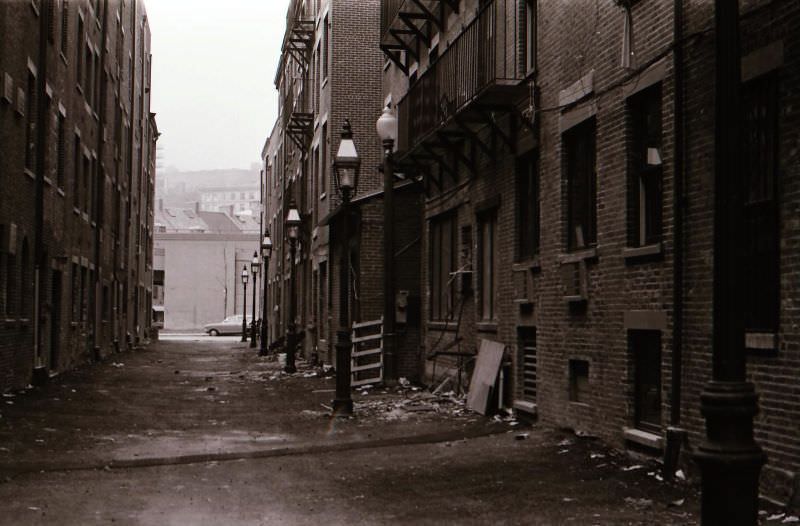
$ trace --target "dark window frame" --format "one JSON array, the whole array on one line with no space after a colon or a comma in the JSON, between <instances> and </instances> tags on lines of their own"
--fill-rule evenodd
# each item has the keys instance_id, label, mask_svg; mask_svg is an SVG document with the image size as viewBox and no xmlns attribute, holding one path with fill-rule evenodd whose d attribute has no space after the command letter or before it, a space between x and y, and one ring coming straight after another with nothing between
<instances>
[{"instance_id":1,"label":"dark window frame","mask_svg":"<svg viewBox=\"0 0 800 526\"><path fill-rule=\"evenodd\" d=\"M562 137L563 145L564 168L566 177L566 203L567 247L570 252L595 245L597 241L597 178L596 155L597 144L596 119L592 117L564 132ZM581 227L583 240L582 244L577 241L576 228Z\"/></svg>"},{"instance_id":2,"label":"dark window frame","mask_svg":"<svg viewBox=\"0 0 800 526\"><path fill-rule=\"evenodd\" d=\"M430 295L429 310L429 320L434 321L445 321L453 318L456 288L456 280L450 278L450 273L455 271L457 252L457 214L454 209L429 219L429 267L428 278ZM448 240L445 234L449 234L449 244L450 252L448 261L445 244Z\"/></svg>"},{"instance_id":3,"label":"dark window frame","mask_svg":"<svg viewBox=\"0 0 800 526\"><path fill-rule=\"evenodd\" d=\"M639 247L654 245L662 241L663 232L663 103L661 83L657 83L630 97L627 102L630 121L630 135L628 143L628 190L627 194L628 206L628 247Z\"/></svg>"},{"instance_id":4,"label":"dark window frame","mask_svg":"<svg viewBox=\"0 0 800 526\"><path fill-rule=\"evenodd\" d=\"M478 295L477 302L479 319L483 322L496 322L498 317L497 306L498 270L497 230L498 226L498 207L482 211L477 215L477 236L478 248L477 259Z\"/></svg>"},{"instance_id":5,"label":"dark window frame","mask_svg":"<svg viewBox=\"0 0 800 526\"><path fill-rule=\"evenodd\" d=\"M633 393L634 425L637 429L661 435L663 410L662 389L662 379L663 371L661 362L663 354L662 349L662 335L660 330L628 330L628 346L631 358Z\"/></svg>"},{"instance_id":6,"label":"dark window frame","mask_svg":"<svg viewBox=\"0 0 800 526\"><path fill-rule=\"evenodd\" d=\"M523 261L531 259L539 255L540 245L541 213L540 206L540 178L538 152L533 152L519 158L517 162L516 181L517 205L517 261Z\"/></svg>"}]
</instances>

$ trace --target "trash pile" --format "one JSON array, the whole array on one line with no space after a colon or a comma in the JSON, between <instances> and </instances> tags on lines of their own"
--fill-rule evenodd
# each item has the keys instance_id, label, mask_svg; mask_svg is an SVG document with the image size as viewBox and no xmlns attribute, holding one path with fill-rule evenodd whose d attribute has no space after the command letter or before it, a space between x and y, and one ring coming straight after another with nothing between
<instances>
[{"instance_id":1,"label":"trash pile","mask_svg":"<svg viewBox=\"0 0 800 526\"><path fill-rule=\"evenodd\" d=\"M358 387L354 398L355 410L361 418L375 418L379 420L389 421L398 420L403 421L415 418L435 417L439 418L443 415L458 417L473 416L471 412L466 406L466 402L464 396L457 396L454 391L440 392L427 392L418 387L412 385L406 378L401 378L396 388L375 389L371 384Z\"/></svg>"}]
</instances>

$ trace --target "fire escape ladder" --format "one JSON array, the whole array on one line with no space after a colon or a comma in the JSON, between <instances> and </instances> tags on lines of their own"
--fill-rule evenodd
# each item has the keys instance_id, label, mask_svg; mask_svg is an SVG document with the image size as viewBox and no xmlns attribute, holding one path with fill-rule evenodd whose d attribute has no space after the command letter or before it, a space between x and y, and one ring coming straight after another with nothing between
<instances>
[{"instance_id":1,"label":"fire escape ladder","mask_svg":"<svg viewBox=\"0 0 800 526\"><path fill-rule=\"evenodd\" d=\"M423 17L429 21L437 27L439 31L443 33L445 29L444 21L439 17L434 14L429 8L422 3L422 0L412 0L412 2L420 11L420 13L415 13L412 15Z\"/></svg>"},{"instance_id":2,"label":"fire escape ladder","mask_svg":"<svg viewBox=\"0 0 800 526\"><path fill-rule=\"evenodd\" d=\"M401 61L399 52L405 49L401 46L396 44L381 44L380 47L386 57L390 60L407 76L409 75L409 71L407 66Z\"/></svg>"},{"instance_id":3,"label":"fire escape ladder","mask_svg":"<svg viewBox=\"0 0 800 526\"><path fill-rule=\"evenodd\" d=\"M420 19L425 20L426 17L423 15L405 12L400 12L398 16L400 18L413 34L417 35L422 42L429 48L431 44L431 41L428 35L419 28L417 26L414 21L416 19Z\"/></svg>"},{"instance_id":4,"label":"fire escape ladder","mask_svg":"<svg viewBox=\"0 0 800 526\"><path fill-rule=\"evenodd\" d=\"M403 49L409 54L419 61L419 57L418 46L413 46L407 42L399 35L412 35L416 34L413 31L405 29L389 29L389 32L401 47Z\"/></svg>"}]
</instances>

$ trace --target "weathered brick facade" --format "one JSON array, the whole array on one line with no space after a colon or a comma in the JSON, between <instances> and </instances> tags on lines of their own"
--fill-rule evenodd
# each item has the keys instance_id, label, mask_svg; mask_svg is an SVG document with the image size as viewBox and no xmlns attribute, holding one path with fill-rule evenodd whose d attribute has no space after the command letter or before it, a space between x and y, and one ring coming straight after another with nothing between
<instances>
[{"instance_id":1,"label":"weathered brick facade","mask_svg":"<svg viewBox=\"0 0 800 526\"><path fill-rule=\"evenodd\" d=\"M0 314L0 390L26 386L36 370L38 380L148 338L151 319L152 277L152 211L157 131L154 115L149 110L150 88L150 36L143 2L104 2L0 1L0 77L3 89L0 104L0 181L5 195L0 201Z\"/></svg>"},{"instance_id":2,"label":"weathered brick facade","mask_svg":"<svg viewBox=\"0 0 800 526\"><path fill-rule=\"evenodd\" d=\"M383 313L383 219L380 194L384 179L378 168L382 160L382 149L374 126L383 106L380 90L380 73L383 63L378 44L380 4L377 0L330 0L318 2L294 2L290 3L285 42L305 39L304 43L285 44L275 84L281 95L280 115L262 152L264 163L264 223L270 231L275 248L270 262L268 302L272 341L284 334L287 324L290 267L288 243L284 236L284 222L290 201L294 198L303 218L296 265L297 309L298 329L304 331L302 351L307 358L316 357L328 363L334 362L333 346L339 322L339 307L341 244L336 242L336 230L342 226L335 213L341 201L336 187L332 164L338 147L343 123L349 119L361 161L360 178L354 201L360 220L353 234L353 281L350 318L354 321L378 319ZM416 330L409 329L400 337L403 353L401 374L413 376L418 371L406 354L416 355L419 348ZM416 225L419 202L415 193L404 192L397 199L398 217L407 217L403 224ZM398 234L396 242L398 249L412 243L397 261L416 261L413 231L407 230ZM419 297L419 283L414 278L403 275L397 278L397 290L409 290L412 297Z\"/></svg>"},{"instance_id":3,"label":"weathered brick facade","mask_svg":"<svg viewBox=\"0 0 800 526\"><path fill-rule=\"evenodd\" d=\"M424 292L422 302L424 355L419 364L428 382L440 382L442 374L467 376L481 337L505 343L510 366L504 369L505 403L549 423L595 434L618 446L661 454L668 425L687 429L691 450L705 432L698 396L711 375L712 284L714 187L714 23L712 2L645 0L631 3L629 25L633 54L622 64L627 2L602 1L588 6L578 1L459 1L457 11L438 1L430 19L410 2L384 2L382 46L389 64L383 74L383 93L399 107L401 159L413 162L427 182L420 273ZM797 498L800 451L798 379L798 221L800 176L797 163L800 9L794 2L778 1L740 1L744 87L767 78L776 83L777 115L774 136L758 152L776 143L775 190L777 209L779 320L775 329L747 330L749 374L761 398L755 433L769 460L762 476L762 490L784 502ZM518 178L532 158L538 179L535 205L525 201ZM532 209L538 215L537 244L532 252L522 245L522 222ZM655 167L656 186L639 171ZM455 283L449 288L437 273L446 272ZM423 36L406 30L413 19ZM682 365L682 373L672 381L674 363ZM681 85L682 105L676 107L676 87ZM482 249L491 236L493 257ZM589 191L576 186L585 174ZM526 24L534 20L533 42ZM417 15L401 19L400 11ZM751 118L766 119L764 111Z\"/></svg>"}]
</instances>

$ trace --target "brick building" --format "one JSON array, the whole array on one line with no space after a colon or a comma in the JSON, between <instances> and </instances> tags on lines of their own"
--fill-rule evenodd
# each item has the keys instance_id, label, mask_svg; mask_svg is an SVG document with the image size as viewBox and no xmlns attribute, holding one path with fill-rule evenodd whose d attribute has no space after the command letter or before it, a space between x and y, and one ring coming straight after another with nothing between
<instances>
[{"instance_id":1,"label":"brick building","mask_svg":"<svg viewBox=\"0 0 800 526\"><path fill-rule=\"evenodd\" d=\"M150 34L143 2L93 1L62 2L37 0L0 2L0 186L5 190L0 203L0 378L0 391L21 387L90 359L95 359L148 338L151 321L152 270L152 220L156 141L159 133L150 107Z\"/></svg>"},{"instance_id":2,"label":"brick building","mask_svg":"<svg viewBox=\"0 0 800 526\"><path fill-rule=\"evenodd\" d=\"M383 97L396 107L399 120L399 160L422 174L426 189L422 227L423 333L424 358L418 363L428 382L438 382L442 374L467 373L481 338L506 345L504 403L545 422L598 435L620 447L656 455L664 454L668 425L687 430L690 450L705 432L698 396L711 374L714 133L714 20L712 2L649 0L592 3L520 0L382 1L380 46L388 62L382 74ZM798 377L798 254L800 179L797 158L800 6L793 2L742 0L741 12L743 115L746 131L741 150L748 189L740 251L751 276L743 286L749 373L761 398L755 436L770 458L762 476L762 490L781 501L797 500L800 460Z\"/></svg>"},{"instance_id":3,"label":"brick building","mask_svg":"<svg viewBox=\"0 0 800 526\"><path fill-rule=\"evenodd\" d=\"M380 4L377 0L354 2L346 0L309 0L290 2L281 61L274 81L281 98L279 117L262 151L264 200L263 224L270 230L275 247L270 265L268 301L273 340L284 333L287 323L290 264L296 264L297 312L298 329L304 332L303 351L307 357L315 356L329 363L333 362L333 342L339 319L340 263L342 244L335 241L341 226L337 214L341 200L336 188L332 165L345 118L351 123L361 162L361 174L354 202L358 212L351 248L349 320L375 320L383 314L382 265L383 248L381 193L384 178L377 168L382 161L382 150L374 126L385 103L380 92L380 73L384 63L378 47ZM410 261L415 269L419 250L418 233L410 228L418 218L419 197L416 191L399 192L398 209L409 227L399 234L396 247L406 248L398 261ZM284 235L284 222L291 200L297 204L303 220L296 261L289 261L289 247ZM413 375L418 348L418 331L409 327L398 346L413 356L401 373ZM398 278L398 289L407 291L412 299L420 297L418 278L415 273L411 278Z\"/></svg>"}]
</instances>

